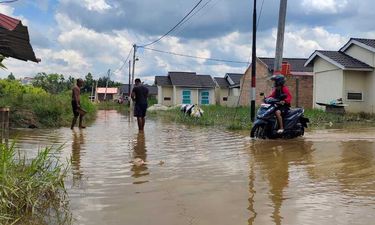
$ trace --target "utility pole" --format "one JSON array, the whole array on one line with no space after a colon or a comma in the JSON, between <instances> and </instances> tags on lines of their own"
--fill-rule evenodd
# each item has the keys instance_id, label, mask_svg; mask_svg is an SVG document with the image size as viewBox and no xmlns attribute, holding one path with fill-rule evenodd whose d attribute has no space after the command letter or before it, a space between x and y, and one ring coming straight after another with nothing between
<instances>
[{"instance_id":1,"label":"utility pole","mask_svg":"<svg viewBox=\"0 0 375 225\"><path fill-rule=\"evenodd\" d=\"M256 90L256 34L257 26L256 28L257 17L256 0L254 0L253 13L253 28L252 47L252 59L251 78L251 108L250 106L251 112L251 121L254 122L255 118L255 110Z\"/></svg>"},{"instance_id":2,"label":"utility pole","mask_svg":"<svg viewBox=\"0 0 375 225\"><path fill-rule=\"evenodd\" d=\"M131 81L132 85L132 89L133 87L134 81L135 67L136 57L136 53L137 47L135 43L133 46L133 60L132 64L133 62L132 71L132 79Z\"/></svg>"},{"instance_id":3,"label":"utility pole","mask_svg":"<svg viewBox=\"0 0 375 225\"><path fill-rule=\"evenodd\" d=\"M94 100L93 95L94 97L94 87L95 83L93 80L91 90L90 101L93 102Z\"/></svg>"},{"instance_id":4,"label":"utility pole","mask_svg":"<svg viewBox=\"0 0 375 225\"><path fill-rule=\"evenodd\" d=\"M131 93L130 94L131 84L131 60L129 60L129 70L128 85L128 103L130 103Z\"/></svg>"},{"instance_id":5,"label":"utility pole","mask_svg":"<svg viewBox=\"0 0 375 225\"><path fill-rule=\"evenodd\" d=\"M282 71L281 70L283 55L283 48L284 40L285 24L286 16L287 4L287 0L280 0L279 16L278 25L277 39L276 46L275 56L274 69L274 73Z\"/></svg>"},{"instance_id":6,"label":"utility pole","mask_svg":"<svg viewBox=\"0 0 375 225\"><path fill-rule=\"evenodd\" d=\"M133 44L133 53L132 70L131 85L131 89L129 91L130 97L133 89L134 83L135 66L136 56L136 52L137 48L136 44ZM132 113L133 102L131 97L130 100L130 110Z\"/></svg>"},{"instance_id":7,"label":"utility pole","mask_svg":"<svg viewBox=\"0 0 375 225\"><path fill-rule=\"evenodd\" d=\"M107 93L108 84L110 77L110 70L109 68L107 74L108 72L108 79L107 77L105 92L104 97L104 101L106 101L106 97Z\"/></svg>"}]
</instances>

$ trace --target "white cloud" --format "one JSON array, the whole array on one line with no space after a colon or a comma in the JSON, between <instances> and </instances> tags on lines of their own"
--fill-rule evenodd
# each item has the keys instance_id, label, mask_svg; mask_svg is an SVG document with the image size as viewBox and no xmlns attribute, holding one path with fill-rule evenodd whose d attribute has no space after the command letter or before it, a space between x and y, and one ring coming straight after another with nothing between
<instances>
[{"instance_id":1,"label":"white cloud","mask_svg":"<svg viewBox=\"0 0 375 225\"><path fill-rule=\"evenodd\" d=\"M326 13L337 13L348 5L348 1L346 0L303 0L301 4L302 4L307 13L318 11Z\"/></svg>"},{"instance_id":2,"label":"white cloud","mask_svg":"<svg viewBox=\"0 0 375 225\"><path fill-rule=\"evenodd\" d=\"M337 50L345 44L348 40L348 38L339 34L331 33L326 30L322 27L307 28L293 27L287 27L287 31L285 35L285 41L284 48L285 56L292 57L307 57L311 55L315 50ZM276 38L276 28L274 31L274 35Z\"/></svg>"},{"instance_id":3,"label":"white cloud","mask_svg":"<svg viewBox=\"0 0 375 225\"><path fill-rule=\"evenodd\" d=\"M108 3L104 0L85 0L82 2L84 2L86 6L90 11L94 11L103 12L111 8L111 6L107 4Z\"/></svg>"},{"instance_id":4,"label":"white cloud","mask_svg":"<svg viewBox=\"0 0 375 225\"><path fill-rule=\"evenodd\" d=\"M12 16L14 11L14 8L11 7L7 5L0 5L0 13L10 16Z\"/></svg>"},{"instance_id":5,"label":"white cloud","mask_svg":"<svg viewBox=\"0 0 375 225\"><path fill-rule=\"evenodd\" d=\"M60 0L60 2L64 4L75 3L80 5L86 8L91 11L96 11L102 13L103 13L109 9L113 8L105 1L107 0L84 0L80 1L72 0Z\"/></svg>"}]
</instances>

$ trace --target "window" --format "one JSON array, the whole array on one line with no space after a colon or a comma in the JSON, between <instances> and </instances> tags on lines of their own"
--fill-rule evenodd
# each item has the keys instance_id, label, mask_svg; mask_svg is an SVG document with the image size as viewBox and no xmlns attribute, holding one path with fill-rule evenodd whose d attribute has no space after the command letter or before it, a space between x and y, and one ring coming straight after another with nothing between
<instances>
[{"instance_id":1,"label":"window","mask_svg":"<svg viewBox=\"0 0 375 225\"><path fill-rule=\"evenodd\" d=\"M358 101L363 101L363 93L361 92L348 92L347 95L347 100Z\"/></svg>"},{"instance_id":2,"label":"window","mask_svg":"<svg viewBox=\"0 0 375 225\"><path fill-rule=\"evenodd\" d=\"M205 105L209 104L209 91L202 91L201 94L201 105Z\"/></svg>"},{"instance_id":3,"label":"window","mask_svg":"<svg viewBox=\"0 0 375 225\"><path fill-rule=\"evenodd\" d=\"M227 101L228 99L228 97L223 97L223 101Z\"/></svg>"},{"instance_id":4,"label":"window","mask_svg":"<svg viewBox=\"0 0 375 225\"><path fill-rule=\"evenodd\" d=\"M171 97L164 97L164 101L170 101L171 99Z\"/></svg>"},{"instance_id":5,"label":"window","mask_svg":"<svg viewBox=\"0 0 375 225\"><path fill-rule=\"evenodd\" d=\"M189 90L183 90L182 93L182 104L191 104L191 91Z\"/></svg>"}]
</instances>

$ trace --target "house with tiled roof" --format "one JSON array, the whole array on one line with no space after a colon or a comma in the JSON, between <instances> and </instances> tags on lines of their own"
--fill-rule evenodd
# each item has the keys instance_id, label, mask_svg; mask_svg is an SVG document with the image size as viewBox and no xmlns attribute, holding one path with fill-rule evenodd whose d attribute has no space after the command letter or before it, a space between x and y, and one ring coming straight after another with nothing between
<instances>
[{"instance_id":1,"label":"house with tiled roof","mask_svg":"<svg viewBox=\"0 0 375 225\"><path fill-rule=\"evenodd\" d=\"M337 99L342 99L343 104L346 106L345 110L349 112L358 112L375 113L375 74L374 70L375 64L375 39L351 38L344 46L337 51L316 50L305 63L306 66L313 66L314 82L314 86L313 95L315 108L321 108L322 106L316 103L328 104Z\"/></svg>"},{"instance_id":2,"label":"house with tiled roof","mask_svg":"<svg viewBox=\"0 0 375 225\"><path fill-rule=\"evenodd\" d=\"M286 83L293 97L291 104L294 107L313 108L313 70L312 66L305 67L304 65L308 58L283 58L283 63L288 64L289 70L286 75ZM263 96L258 95L261 93L267 95L271 93L273 82L270 81L270 77L274 74L274 58L264 57L260 57L256 59L256 104L259 105L263 102ZM241 81L241 90L239 102L240 106L249 106L251 98L251 64L247 69Z\"/></svg>"},{"instance_id":3,"label":"house with tiled roof","mask_svg":"<svg viewBox=\"0 0 375 225\"><path fill-rule=\"evenodd\" d=\"M237 106L238 100L240 93L240 82L243 75L244 74L234 73L226 73L224 77L214 77L214 81L215 81L217 86L216 87L215 93L216 97L216 104L224 106L231 106L229 107Z\"/></svg>"},{"instance_id":4,"label":"house with tiled roof","mask_svg":"<svg viewBox=\"0 0 375 225\"><path fill-rule=\"evenodd\" d=\"M209 75L199 75L194 72L168 72L168 76L155 76L155 84L158 89L158 104L169 106L183 104L196 104L200 105L215 104L215 89L216 85L211 76Z\"/></svg>"}]
</instances>

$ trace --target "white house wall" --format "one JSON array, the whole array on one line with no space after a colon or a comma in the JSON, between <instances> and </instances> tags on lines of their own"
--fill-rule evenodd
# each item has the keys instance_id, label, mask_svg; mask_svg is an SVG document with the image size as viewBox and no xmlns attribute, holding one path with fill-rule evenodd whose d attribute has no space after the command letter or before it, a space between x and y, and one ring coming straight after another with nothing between
<instances>
[{"instance_id":1,"label":"white house wall","mask_svg":"<svg viewBox=\"0 0 375 225\"><path fill-rule=\"evenodd\" d=\"M215 104L216 99L215 96L215 90L214 88L206 89L200 89L185 87L176 87L176 104L182 104L182 91L185 90L190 90L191 92L191 104L196 104L200 105L200 100L199 91L201 90L205 90L209 91L209 103L211 104Z\"/></svg>"},{"instance_id":2,"label":"white house wall","mask_svg":"<svg viewBox=\"0 0 375 225\"><path fill-rule=\"evenodd\" d=\"M367 75L366 84L368 92L367 96L368 102L368 103L366 106L368 114L369 113L375 113L375 72L369 72Z\"/></svg>"},{"instance_id":3,"label":"white house wall","mask_svg":"<svg viewBox=\"0 0 375 225\"><path fill-rule=\"evenodd\" d=\"M217 97L217 101L220 105L225 106L229 105L228 104L228 97L229 89L227 88L219 88L218 93L219 91L219 95ZM227 101L224 101L223 98L227 98Z\"/></svg>"},{"instance_id":4,"label":"white house wall","mask_svg":"<svg viewBox=\"0 0 375 225\"><path fill-rule=\"evenodd\" d=\"M369 98L368 85L366 84L367 78L369 74L365 72L355 71L345 71L344 74L344 85L343 100L348 106L346 107L346 111L351 112L368 112ZM362 93L363 97L363 101L359 101L347 100L347 93L349 92Z\"/></svg>"},{"instance_id":5,"label":"white house wall","mask_svg":"<svg viewBox=\"0 0 375 225\"><path fill-rule=\"evenodd\" d=\"M316 104L316 102L327 103L331 101L339 98L343 98L343 71L339 68L335 66L320 58L317 58L314 63L314 82L313 93L314 99L314 108L320 108L324 109L325 108Z\"/></svg>"},{"instance_id":6,"label":"white house wall","mask_svg":"<svg viewBox=\"0 0 375 225\"><path fill-rule=\"evenodd\" d=\"M352 57L361 61L373 67L375 66L375 54L372 52L366 49L360 47L356 45L352 45L350 48L345 51L345 53Z\"/></svg>"},{"instance_id":7,"label":"white house wall","mask_svg":"<svg viewBox=\"0 0 375 225\"><path fill-rule=\"evenodd\" d=\"M164 87L158 86L158 99L158 103L167 106L169 106L173 105L173 89L172 87L164 86ZM170 98L170 100L165 100L165 98ZM160 90L159 88L160 87Z\"/></svg>"}]
</instances>

